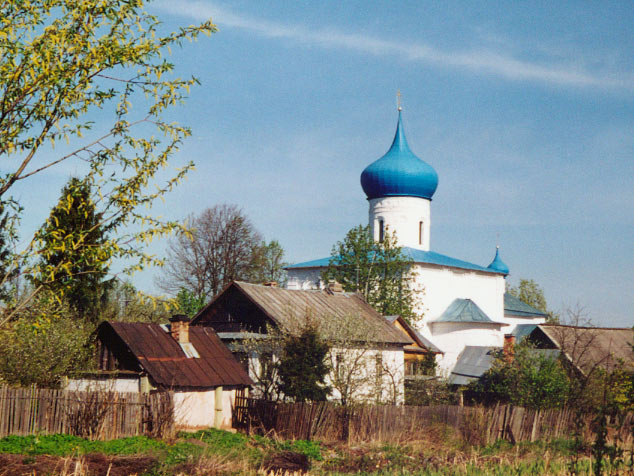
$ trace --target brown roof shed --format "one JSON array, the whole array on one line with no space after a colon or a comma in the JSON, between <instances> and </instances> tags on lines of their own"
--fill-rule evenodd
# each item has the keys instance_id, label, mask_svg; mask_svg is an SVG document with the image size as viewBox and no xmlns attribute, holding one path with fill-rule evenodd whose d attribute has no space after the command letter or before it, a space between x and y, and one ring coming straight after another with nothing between
<instances>
[{"instance_id":1,"label":"brown roof shed","mask_svg":"<svg viewBox=\"0 0 634 476\"><path fill-rule=\"evenodd\" d=\"M124 370L145 371L157 386L172 388L206 388L222 386L248 386L253 383L245 371L231 353L210 328L198 327L189 327L189 340L199 357L188 357L183 348L170 334L165 328L158 324L144 323L102 322L97 331L97 336L102 348L102 363L104 351L112 356L118 368ZM107 368L102 364L102 370L113 370Z\"/></svg>"}]
</instances>

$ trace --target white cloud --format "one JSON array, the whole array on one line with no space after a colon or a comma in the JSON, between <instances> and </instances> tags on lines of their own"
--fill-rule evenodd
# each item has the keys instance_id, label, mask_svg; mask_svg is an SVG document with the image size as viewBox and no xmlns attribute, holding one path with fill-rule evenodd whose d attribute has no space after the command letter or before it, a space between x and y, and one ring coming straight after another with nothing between
<instances>
[{"instance_id":1,"label":"white cloud","mask_svg":"<svg viewBox=\"0 0 634 476\"><path fill-rule=\"evenodd\" d=\"M453 51L443 51L430 45L422 43L414 44L343 32L332 29L309 29L300 25L292 25L267 21L238 14L209 2L182 0L178 2L164 0L157 3L158 8L171 14L187 17L200 21L211 18L221 27L242 29L265 38L282 38L325 48L343 49L376 56L398 56L408 61L495 75L512 80L529 81L569 86L634 90L634 75L599 71L591 71L566 64L544 64L518 59L508 54L487 50Z\"/></svg>"}]
</instances>

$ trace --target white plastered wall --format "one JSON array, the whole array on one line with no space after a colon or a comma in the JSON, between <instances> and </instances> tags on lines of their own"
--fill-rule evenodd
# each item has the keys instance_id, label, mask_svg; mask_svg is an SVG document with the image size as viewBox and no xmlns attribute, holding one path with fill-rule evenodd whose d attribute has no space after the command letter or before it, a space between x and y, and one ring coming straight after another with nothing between
<instances>
[{"instance_id":1,"label":"white plastered wall","mask_svg":"<svg viewBox=\"0 0 634 476\"><path fill-rule=\"evenodd\" d=\"M214 426L215 412L215 389L200 391L174 391L174 400L175 422L178 427L189 428L205 428ZM222 419L221 428L231 428L232 424L232 410L235 400L235 389L223 389L222 394Z\"/></svg>"},{"instance_id":2,"label":"white plastered wall","mask_svg":"<svg viewBox=\"0 0 634 476\"><path fill-rule=\"evenodd\" d=\"M371 233L375 240L379 240L381 220L384 227L391 233L395 233L398 245L417 249L430 250L430 233L431 225L430 200L416 197L383 197L369 200L369 223Z\"/></svg>"},{"instance_id":3,"label":"white plastered wall","mask_svg":"<svg viewBox=\"0 0 634 476\"><path fill-rule=\"evenodd\" d=\"M127 393L140 393L140 377L132 377L126 378L116 377L118 378L106 379L69 379L64 389L71 391L101 391Z\"/></svg>"},{"instance_id":4,"label":"white plastered wall","mask_svg":"<svg viewBox=\"0 0 634 476\"><path fill-rule=\"evenodd\" d=\"M358 371L353 378L358 382L354 386L354 391L352 397L353 402L367 402L374 403L378 400L383 403L389 403L404 404L404 384L405 376L404 353L402 348L394 349L387 349L355 348L351 349L339 348L332 348L329 356L332 372L336 371L336 357L339 353L345 361L341 365L355 365ZM334 386L328 400L341 400L341 393ZM380 385L377 375L377 358L380 354L381 370ZM333 376L329 375L326 381L328 385L333 386ZM349 362L359 360L359 364L350 364Z\"/></svg>"},{"instance_id":5,"label":"white plastered wall","mask_svg":"<svg viewBox=\"0 0 634 476\"><path fill-rule=\"evenodd\" d=\"M502 275L423 264L419 263L414 266L414 286L419 289L423 287L424 291L420 299L421 303L416 311L419 315L422 311L424 323L437 319L449 306L456 298L470 299L480 307L484 313L494 321L504 321L504 291L505 281Z\"/></svg>"},{"instance_id":6,"label":"white plastered wall","mask_svg":"<svg viewBox=\"0 0 634 476\"><path fill-rule=\"evenodd\" d=\"M437 362L440 375L447 377L455 365L460 354L463 350L465 346L492 346L501 347L503 344L503 333L500 325L469 323L448 323L443 322L430 325L433 337L433 342L442 349L444 353Z\"/></svg>"}]
</instances>

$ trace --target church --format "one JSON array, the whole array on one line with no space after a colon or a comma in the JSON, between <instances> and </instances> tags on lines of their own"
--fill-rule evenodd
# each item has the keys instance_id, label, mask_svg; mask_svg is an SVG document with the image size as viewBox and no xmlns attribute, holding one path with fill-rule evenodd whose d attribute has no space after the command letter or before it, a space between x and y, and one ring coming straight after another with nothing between
<instances>
[{"instance_id":1,"label":"church","mask_svg":"<svg viewBox=\"0 0 634 476\"><path fill-rule=\"evenodd\" d=\"M395 137L387 153L366 167L361 174L361 186L369 203L369 226L375 240L382 241L386 232L396 235L397 243L413 263L411 284L414 289L422 290L422 300L415 312L422 317L417 323L418 332L440 350L437 362L440 374L448 376L466 346L502 347L505 335L511 335L518 324L542 324L545 320L543 313L518 310L522 303L514 303L512 297L505 294L505 280L510 270L502 260L497 247L493 261L486 267L431 251L431 202L438 185L438 176L433 167L416 156L408 146L402 122L402 109L399 105ZM326 284L321 281L321 273L328 265L330 257L289 265L287 289L320 289Z\"/></svg>"}]
</instances>

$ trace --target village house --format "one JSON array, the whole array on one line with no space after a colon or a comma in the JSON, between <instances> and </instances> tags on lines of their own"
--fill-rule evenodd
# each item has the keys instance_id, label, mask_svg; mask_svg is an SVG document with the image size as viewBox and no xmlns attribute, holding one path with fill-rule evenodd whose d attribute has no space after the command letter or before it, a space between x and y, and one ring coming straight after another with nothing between
<instances>
[{"instance_id":1,"label":"village house","mask_svg":"<svg viewBox=\"0 0 634 476\"><path fill-rule=\"evenodd\" d=\"M126 392L172 391L174 396L175 423L181 427L205 427L230 428L232 411L237 391L247 389L252 383L251 379L210 327L191 327L187 316L173 316L169 325L147 323L103 322L97 329L98 363L99 371L68 380L68 390L99 390Z\"/></svg>"},{"instance_id":2,"label":"village house","mask_svg":"<svg viewBox=\"0 0 634 476\"><path fill-rule=\"evenodd\" d=\"M275 333L298 333L307 325L313 325L331 346L328 358L331 371L328 381L334 388L331 398L402 403L406 367L405 348L411 346L412 354L436 351L425 347L424 340L415 341L399 328L393 326L357 294L342 292L335 284L320 290L289 290L270 285L258 285L241 282L232 282L192 320L192 327L211 327L239 358L250 372L251 376L261 387L272 382L262 382L262 357L277 358L270 355L262 355L261 348L271 352L271 339ZM349 380L350 387L343 388L337 383L343 380Z\"/></svg>"}]
</instances>

